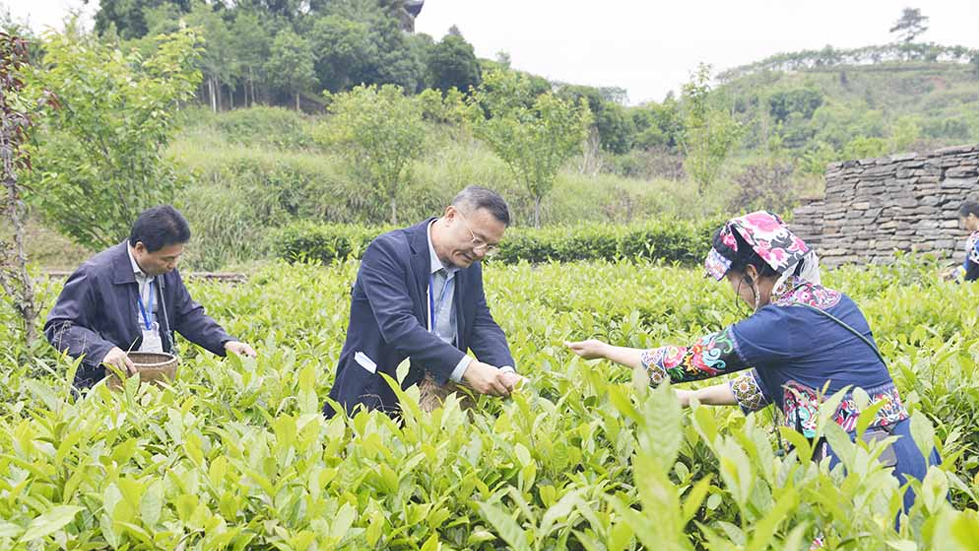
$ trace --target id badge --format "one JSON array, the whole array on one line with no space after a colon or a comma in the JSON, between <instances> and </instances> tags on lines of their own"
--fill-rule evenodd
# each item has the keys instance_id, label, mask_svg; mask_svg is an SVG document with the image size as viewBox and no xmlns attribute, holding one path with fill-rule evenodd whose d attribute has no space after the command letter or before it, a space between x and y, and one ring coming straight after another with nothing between
<instances>
[{"instance_id":1,"label":"id badge","mask_svg":"<svg viewBox=\"0 0 979 551\"><path fill-rule=\"evenodd\" d=\"M157 322L153 322L151 329L142 328L142 342L139 350L143 352L157 352L162 353L163 349L162 340L159 331L159 326Z\"/></svg>"}]
</instances>

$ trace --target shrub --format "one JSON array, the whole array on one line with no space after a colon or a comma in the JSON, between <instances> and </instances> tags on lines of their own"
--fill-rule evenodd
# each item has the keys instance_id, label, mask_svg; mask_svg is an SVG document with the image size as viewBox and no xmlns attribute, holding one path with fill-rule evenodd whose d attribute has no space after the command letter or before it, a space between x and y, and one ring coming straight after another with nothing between
<instances>
[{"instance_id":1,"label":"shrub","mask_svg":"<svg viewBox=\"0 0 979 551\"><path fill-rule=\"evenodd\" d=\"M249 109L241 109L228 112L215 117L214 125L222 134L228 142L249 145L264 145L285 149L308 148L314 144L304 117L293 111L277 107L253 107Z\"/></svg>"},{"instance_id":2,"label":"shrub","mask_svg":"<svg viewBox=\"0 0 979 551\"><path fill-rule=\"evenodd\" d=\"M588 225L575 227L552 227L544 229L514 228L508 230L497 254L491 258L491 263L514 264L524 261L531 263L566 262L589 260L649 259L688 264L699 264L708 250L710 235L723 221L691 222L665 219L641 225L627 226ZM286 226L274 236L272 247L278 257L290 260L315 260L325 264L359 257L373 238L387 230L385 228L320 224L302 222Z\"/></svg>"}]
</instances>

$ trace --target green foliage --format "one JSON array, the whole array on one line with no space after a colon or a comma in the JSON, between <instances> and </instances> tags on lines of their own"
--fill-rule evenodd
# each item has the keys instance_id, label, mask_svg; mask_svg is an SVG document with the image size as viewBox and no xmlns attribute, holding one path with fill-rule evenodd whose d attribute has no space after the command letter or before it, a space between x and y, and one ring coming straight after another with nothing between
<instances>
[{"instance_id":1,"label":"green foliage","mask_svg":"<svg viewBox=\"0 0 979 551\"><path fill-rule=\"evenodd\" d=\"M379 88L375 86L359 86L348 92L331 97L330 111L333 116L321 127L315 137L323 145L337 147L355 173L371 185L370 191L390 205L390 224L398 224L398 198L404 196L404 189L410 180L410 163L424 152L425 131L418 102L413 98L405 97L401 88L391 85L385 85Z\"/></svg>"},{"instance_id":2,"label":"green foliage","mask_svg":"<svg viewBox=\"0 0 979 551\"><path fill-rule=\"evenodd\" d=\"M213 120L213 125L223 136L226 141L237 144L270 146L282 149L301 150L310 148L313 144L309 122L295 112L281 108L260 106L249 109L237 109Z\"/></svg>"},{"instance_id":3,"label":"green foliage","mask_svg":"<svg viewBox=\"0 0 979 551\"><path fill-rule=\"evenodd\" d=\"M889 44L865 46L853 49L839 49L828 46L818 50L808 50L776 54L757 62L727 70L719 74L718 78L725 83L755 75L763 75L778 72L788 72L832 70L834 73L842 68L849 70L859 70L859 66L866 65L884 66L893 65L894 60L934 62L939 59L947 62L960 63L968 63L972 56L976 54L976 50L961 46L945 46L933 43L889 43ZM879 67L869 67L875 73Z\"/></svg>"},{"instance_id":4,"label":"green foliage","mask_svg":"<svg viewBox=\"0 0 979 551\"><path fill-rule=\"evenodd\" d=\"M3 215L3 225L11 228L11 235L8 241L7 235L0 236L0 287L19 315L17 326L27 345L35 339L35 319L38 313L35 297L33 276L28 270L28 260L26 252L27 228L26 224L27 210L23 200L26 189L21 180L23 173L31 170L30 155L24 147L29 138L34 117L42 107L58 107L57 100L44 91L41 101L34 105L22 95L27 85L23 76L29 62L29 49L27 40L0 29L0 129L0 186L3 196L0 200L0 211Z\"/></svg>"},{"instance_id":5,"label":"green foliage","mask_svg":"<svg viewBox=\"0 0 979 551\"><path fill-rule=\"evenodd\" d=\"M432 87L446 93L452 89L467 92L481 83L481 70L472 45L467 42L461 34L450 32L439 42L432 47L428 55L428 67L430 74L430 82Z\"/></svg>"},{"instance_id":6,"label":"green foliage","mask_svg":"<svg viewBox=\"0 0 979 551\"><path fill-rule=\"evenodd\" d=\"M194 3L190 13L183 17L186 23L200 32L205 46L200 57L200 67L208 90L209 100L215 112L219 107L221 85L233 87L236 79L236 61L229 26L217 10L215 4L200 1ZM170 17L161 20L164 25L173 26L175 22ZM288 81L293 76L286 73L283 77ZM173 32L170 28L163 32ZM281 55L281 51L274 54Z\"/></svg>"},{"instance_id":7,"label":"green foliage","mask_svg":"<svg viewBox=\"0 0 979 551\"><path fill-rule=\"evenodd\" d=\"M850 159L864 159L869 158L882 157L887 149L887 143L884 139L876 137L867 138L865 137L856 137L847 144L843 151L843 157Z\"/></svg>"},{"instance_id":8,"label":"green foliage","mask_svg":"<svg viewBox=\"0 0 979 551\"><path fill-rule=\"evenodd\" d=\"M309 222L298 222L282 228L273 240L275 253L280 258L291 261L318 262L325 264L344 261L350 258L359 258L373 239L392 228L377 228L348 225L339 225L317 224Z\"/></svg>"},{"instance_id":9,"label":"green foliage","mask_svg":"<svg viewBox=\"0 0 979 551\"><path fill-rule=\"evenodd\" d=\"M264 69L265 62L269 59L273 40L270 30L263 23L259 13L252 11L236 10L233 20L229 24L229 38L233 55L232 70L232 79L241 85L243 93L244 106L250 106L256 103L259 91L257 88L269 78ZM234 90L232 90L231 101L234 102Z\"/></svg>"},{"instance_id":10,"label":"green foliage","mask_svg":"<svg viewBox=\"0 0 979 551\"><path fill-rule=\"evenodd\" d=\"M370 26L367 22L352 20L337 14L331 14L315 19L310 35L314 50L318 53L316 61L316 71L319 82L329 91L338 92L347 89L357 83L355 79L368 61L370 54L371 46L368 33Z\"/></svg>"},{"instance_id":11,"label":"green foliage","mask_svg":"<svg viewBox=\"0 0 979 551\"><path fill-rule=\"evenodd\" d=\"M467 107L464 101L464 94L455 88L451 88L444 93L434 89L427 89L421 92L417 97L421 110L422 118L427 121L434 123L458 126L464 125Z\"/></svg>"},{"instance_id":12,"label":"green foliage","mask_svg":"<svg viewBox=\"0 0 979 551\"><path fill-rule=\"evenodd\" d=\"M296 111L300 111L300 93L309 92L316 83L316 75L314 69L314 57L308 41L287 28L277 34L271 48L270 56L265 65L265 71L271 75L275 75L278 85L282 91L294 94Z\"/></svg>"},{"instance_id":13,"label":"green foliage","mask_svg":"<svg viewBox=\"0 0 979 551\"><path fill-rule=\"evenodd\" d=\"M764 209L774 212L790 212L798 203L800 192L799 186L793 179L794 165L783 157L773 155L764 159L747 164L735 178L738 190L729 203L729 209L734 212L747 212ZM825 169L825 164L820 171Z\"/></svg>"},{"instance_id":14,"label":"green foliage","mask_svg":"<svg viewBox=\"0 0 979 551\"><path fill-rule=\"evenodd\" d=\"M814 113L823 103L822 93L813 89L804 88L777 92L771 95L768 100L769 114L776 123L786 122L791 114L797 113L805 120L811 119Z\"/></svg>"},{"instance_id":15,"label":"green foliage","mask_svg":"<svg viewBox=\"0 0 979 551\"><path fill-rule=\"evenodd\" d=\"M785 455L776 455L767 412L745 416L735 408L679 408L670 387L646 390L643 377L604 362L582 362L560 346L566 338L594 336L637 348L682 343L737 319L729 287L703 278L700 272L651 263L603 263L485 266L487 298L529 383L505 401L480 396L470 414L462 412L455 397L430 415L419 412L417 389L403 392L404 420L396 423L378 412L325 421L318 409L332 382L346 327L356 262L325 267L300 264L268 266L238 285L191 282L191 292L233 333L259 346L259 359L218 358L185 346L178 378L172 388L138 387L135 380L119 393L99 387L82 400L71 396L64 379L74 364L45 357L50 374L32 378L11 352L18 345L6 338L0 356L0 482L9 494L0 503L0 547L13 550L78 548L429 549L806 549L819 536L827 549L972 549L979 522L975 512L979 439L974 412L979 402L975 309L956 306L977 303L977 287L903 278L903 270L924 271L921 266L827 272L827 283L850 294L864 310L915 420L916 443L937 445L944 462L913 487L920 497L898 532L893 523L899 503L897 481L872 457L881 450L838 441L845 469L810 463L805 439ZM52 302L61 284L44 280L44 301ZM837 441L840 434L824 424L826 434Z\"/></svg>"},{"instance_id":16,"label":"green foliage","mask_svg":"<svg viewBox=\"0 0 979 551\"><path fill-rule=\"evenodd\" d=\"M471 118L474 134L486 142L507 165L515 177L526 189L534 200L534 225L539 228L541 203L551 190L558 172L569 159L581 150L591 118L587 103L582 100L577 104L562 100L550 93L534 96L530 86L524 77L515 72L494 70L486 75L484 83L473 95L471 105L478 107Z\"/></svg>"},{"instance_id":17,"label":"green foliage","mask_svg":"<svg viewBox=\"0 0 979 551\"><path fill-rule=\"evenodd\" d=\"M559 88L557 95L563 99L571 100L577 103L583 99L587 102L593 117L594 125L598 132L602 150L616 154L625 154L632 148L636 132L636 123L625 107L606 97L602 89L587 86L573 85L564 85Z\"/></svg>"},{"instance_id":18,"label":"green foliage","mask_svg":"<svg viewBox=\"0 0 979 551\"><path fill-rule=\"evenodd\" d=\"M711 233L724 222L718 220L698 223L675 220L661 220L640 225L626 226L591 225L537 229L510 228L493 259L492 263L515 264L522 262L538 263L595 260L642 259L693 264L701 261L709 249ZM359 258L371 240L391 228L378 228L298 222L284 228L275 236L273 248L279 257L288 260L314 260L326 264L351 258Z\"/></svg>"},{"instance_id":19,"label":"green foliage","mask_svg":"<svg viewBox=\"0 0 979 551\"><path fill-rule=\"evenodd\" d=\"M99 9L95 16L95 30L101 34L110 32L118 33L121 38L126 39L140 38L150 33L150 25L147 19L148 14L163 7L171 8L175 11L186 13L190 11L192 0L106 0L99 3Z\"/></svg>"},{"instance_id":20,"label":"green foliage","mask_svg":"<svg viewBox=\"0 0 979 551\"><path fill-rule=\"evenodd\" d=\"M664 147L675 148L679 147L683 130L683 114L677 101L671 94L660 104L650 102L631 111L637 132L634 145L641 148Z\"/></svg>"},{"instance_id":21,"label":"green foliage","mask_svg":"<svg viewBox=\"0 0 979 551\"><path fill-rule=\"evenodd\" d=\"M680 142L686 155L685 169L697 184L698 192L704 193L716 180L725 160L737 145L743 134L743 129L740 123L732 118L728 112L716 104L710 83L710 65L701 64L691 80L683 88L684 130Z\"/></svg>"},{"instance_id":22,"label":"green foliage","mask_svg":"<svg viewBox=\"0 0 979 551\"><path fill-rule=\"evenodd\" d=\"M390 206L376 195L365 192L366 180L353 172L334 148L286 148L280 141L298 142L315 133L316 125L330 123L304 117L290 110L260 108L213 114L203 108L182 109L179 119L185 128L166 153L178 168L178 179L189 182L172 200L188 218L195 235L184 259L193 270L240 269L240 264L269 257L272 249L268 239L278 227L302 220L373 225L389 219ZM603 173L584 175L570 167L558 173L550 199L542 206L541 215L547 225L577 226L583 223L616 223L635 224L662 218L697 219L717 213L727 202L726 192L699 198L692 186L666 179L644 152L638 152L637 177ZM482 143L460 129L442 124L426 124L426 152L411 163L410 201L399 201L399 220L409 224L440 214L458 191L474 182L501 192L509 203L516 226L532 226L535 202L523 186L514 180L506 165ZM461 115L461 96L448 95L443 102L439 91L417 97L424 118L457 120ZM50 250L38 251L45 236L31 240L32 253L45 252L45 267L51 262ZM668 164L683 173L676 155L669 157ZM54 264L61 270L72 262L59 260Z\"/></svg>"},{"instance_id":23,"label":"green foliage","mask_svg":"<svg viewBox=\"0 0 979 551\"><path fill-rule=\"evenodd\" d=\"M156 51L147 59L135 53L126 55L87 36L51 34L47 40L44 65L30 74L31 85L37 90L51 90L60 100L62 108L51 112L45 117L33 153L36 170L32 179L33 191L29 199L49 222L81 244L97 248L117 243L128 234L132 222L144 208L171 201L178 186L176 174L162 154L174 132L173 110L176 103L190 98L201 76L194 66L199 52L197 36L189 29L160 38Z\"/></svg>"},{"instance_id":24,"label":"green foliage","mask_svg":"<svg viewBox=\"0 0 979 551\"><path fill-rule=\"evenodd\" d=\"M344 219L338 210L345 208L344 198L353 197L356 192L345 189L345 183L332 173L332 168L291 156L274 153L270 155L242 155L200 174L198 183L182 191L174 202L191 223L195 238L189 248L188 259L198 269L214 270L229 265L267 256L269 229L279 227L298 219Z\"/></svg>"}]
</instances>

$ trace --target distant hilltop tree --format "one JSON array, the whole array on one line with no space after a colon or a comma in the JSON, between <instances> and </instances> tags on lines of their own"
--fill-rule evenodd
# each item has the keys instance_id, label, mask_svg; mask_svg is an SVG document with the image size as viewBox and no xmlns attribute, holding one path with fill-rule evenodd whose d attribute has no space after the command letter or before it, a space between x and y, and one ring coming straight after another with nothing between
<instances>
[{"instance_id":1,"label":"distant hilltop tree","mask_svg":"<svg viewBox=\"0 0 979 551\"><path fill-rule=\"evenodd\" d=\"M928 30L928 17L921 14L921 9L915 8L904 8L902 15L888 31L893 34L898 33L901 41L905 43L912 43L914 39Z\"/></svg>"}]
</instances>

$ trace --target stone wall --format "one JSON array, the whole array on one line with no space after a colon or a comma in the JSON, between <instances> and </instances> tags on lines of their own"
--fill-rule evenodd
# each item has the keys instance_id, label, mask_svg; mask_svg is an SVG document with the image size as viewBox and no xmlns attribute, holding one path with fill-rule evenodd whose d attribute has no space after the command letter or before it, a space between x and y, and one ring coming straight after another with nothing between
<instances>
[{"instance_id":1,"label":"stone wall","mask_svg":"<svg viewBox=\"0 0 979 551\"><path fill-rule=\"evenodd\" d=\"M832 163L827 169L824 197L808 200L794 211L792 229L816 249L825 265L834 266L846 263L884 263L894 260L894 250L935 253L942 258L963 259L966 232L958 227L957 209L965 199L979 200L979 144L943 148L927 154L901 154L884 158Z\"/></svg>"}]
</instances>

